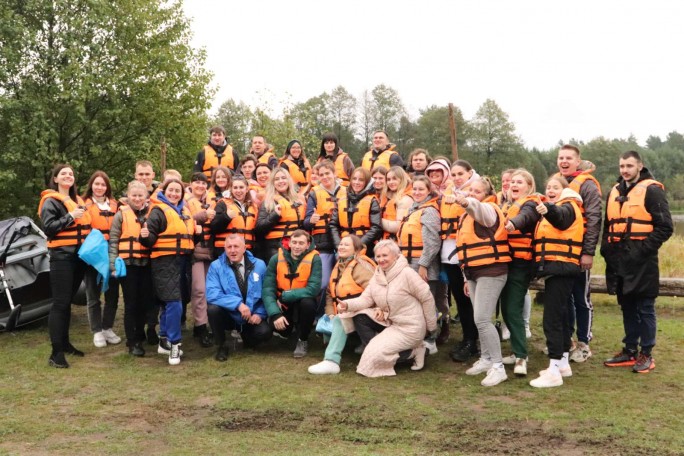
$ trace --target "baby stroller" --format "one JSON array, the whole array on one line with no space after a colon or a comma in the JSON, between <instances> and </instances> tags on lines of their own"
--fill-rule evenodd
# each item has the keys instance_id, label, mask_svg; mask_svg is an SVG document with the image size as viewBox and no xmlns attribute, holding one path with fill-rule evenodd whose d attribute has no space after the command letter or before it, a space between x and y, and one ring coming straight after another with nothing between
<instances>
[{"instance_id":1,"label":"baby stroller","mask_svg":"<svg viewBox=\"0 0 684 456\"><path fill-rule=\"evenodd\" d=\"M19 217L0 221L0 330L11 331L17 327L29 323L47 316L53 303L49 279L49 259L46 236L34 222L28 217Z\"/></svg>"}]
</instances>

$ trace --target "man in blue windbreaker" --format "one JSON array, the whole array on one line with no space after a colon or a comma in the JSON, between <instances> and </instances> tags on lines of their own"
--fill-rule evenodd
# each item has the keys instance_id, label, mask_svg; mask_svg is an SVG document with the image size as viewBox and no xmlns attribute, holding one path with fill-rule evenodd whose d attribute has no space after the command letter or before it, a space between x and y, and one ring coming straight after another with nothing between
<instances>
[{"instance_id":1,"label":"man in blue windbreaker","mask_svg":"<svg viewBox=\"0 0 684 456\"><path fill-rule=\"evenodd\" d=\"M214 335L214 341L218 348L215 359L222 362L227 360L229 351L225 339L225 331L236 329L241 335L245 347L253 347L269 339L272 335L272 330L267 322L267 313L262 300L262 284L267 269L265 263L246 250L244 238L238 234L231 234L226 238L224 252L219 258L211 263L206 280L206 295L208 306L208 319Z\"/></svg>"}]
</instances>

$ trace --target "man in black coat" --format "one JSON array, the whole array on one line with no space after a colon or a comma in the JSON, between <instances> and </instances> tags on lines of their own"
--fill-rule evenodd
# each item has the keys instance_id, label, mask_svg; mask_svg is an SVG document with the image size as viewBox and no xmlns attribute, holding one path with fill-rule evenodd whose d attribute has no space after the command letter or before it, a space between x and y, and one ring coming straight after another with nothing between
<instances>
[{"instance_id":1,"label":"man in black coat","mask_svg":"<svg viewBox=\"0 0 684 456\"><path fill-rule=\"evenodd\" d=\"M644 166L638 152L630 151L620 155L620 177L607 198L601 253L606 261L606 279L609 292L616 295L622 310L625 334L623 350L604 362L607 367L632 366L633 372L648 373L656 367L651 353L656 341L656 325L655 300L659 292L658 250L673 233L673 224L663 185L654 179L652 175ZM640 345L641 353L637 351Z\"/></svg>"}]
</instances>

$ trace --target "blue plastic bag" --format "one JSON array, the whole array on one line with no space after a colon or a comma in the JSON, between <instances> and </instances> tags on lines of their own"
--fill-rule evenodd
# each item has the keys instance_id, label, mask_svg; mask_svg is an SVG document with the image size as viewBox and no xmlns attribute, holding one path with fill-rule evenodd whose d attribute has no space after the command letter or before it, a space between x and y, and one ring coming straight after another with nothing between
<instances>
[{"instance_id":1,"label":"blue plastic bag","mask_svg":"<svg viewBox=\"0 0 684 456\"><path fill-rule=\"evenodd\" d=\"M316 332L321 334L330 336L332 333L332 322L330 318L326 313L321 317L320 317L316 326Z\"/></svg>"},{"instance_id":2,"label":"blue plastic bag","mask_svg":"<svg viewBox=\"0 0 684 456\"><path fill-rule=\"evenodd\" d=\"M121 278L126 276L127 272L126 267L126 265L124 261L121 257L117 257L115 261L115 273L117 278Z\"/></svg>"},{"instance_id":3,"label":"blue plastic bag","mask_svg":"<svg viewBox=\"0 0 684 456\"><path fill-rule=\"evenodd\" d=\"M108 251L108 243L104 238L103 234L97 229L92 229L81 246L78 252L79 257L86 263L92 266L98 272L97 283L102 282L102 292L107 291L110 274Z\"/></svg>"}]
</instances>

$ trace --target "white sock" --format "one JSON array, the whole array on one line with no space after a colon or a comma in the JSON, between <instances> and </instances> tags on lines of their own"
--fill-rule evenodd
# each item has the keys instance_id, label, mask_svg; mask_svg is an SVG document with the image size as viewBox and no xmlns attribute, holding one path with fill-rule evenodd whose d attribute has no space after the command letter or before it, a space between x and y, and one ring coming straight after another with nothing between
<instances>
[{"instance_id":1,"label":"white sock","mask_svg":"<svg viewBox=\"0 0 684 456\"><path fill-rule=\"evenodd\" d=\"M561 360L551 359L550 360L548 370L551 374L556 375L560 375L560 366Z\"/></svg>"},{"instance_id":2,"label":"white sock","mask_svg":"<svg viewBox=\"0 0 684 456\"><path fill-rule=\"evenodd\" d=\"M563 355L562 359L560 361L559 368L565 368L569 367L569 352L564 352Z\"/></svg>"}]
</instances>

